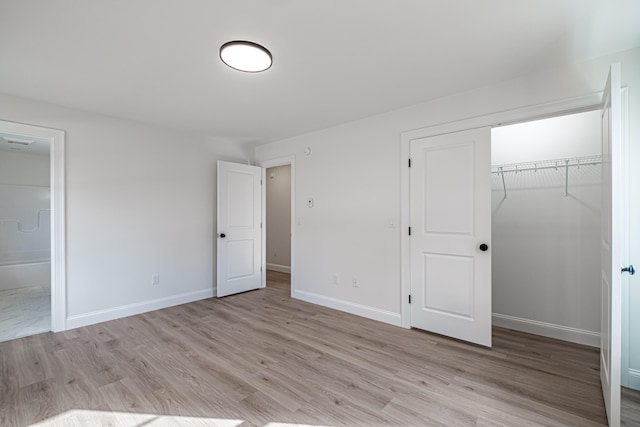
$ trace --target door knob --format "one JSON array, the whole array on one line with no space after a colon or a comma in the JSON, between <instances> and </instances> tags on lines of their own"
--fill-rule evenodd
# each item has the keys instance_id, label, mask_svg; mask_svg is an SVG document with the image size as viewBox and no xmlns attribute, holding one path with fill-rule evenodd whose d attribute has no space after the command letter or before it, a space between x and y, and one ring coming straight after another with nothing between
<instances>
[{"instance_id":1,"label":"door knob","mask_svg":"<svg viewBox=\"0 0 640 427\"><path fill-rule=\"evenodd\" d=\"M219 235L220 238L225 238L226 236L226 234L222 233L220 234Z\"/></svg>"},{"instance_id":2,"label":"door knob","mask_svg":"<svg viewBox=\"0 0 640 427\"><path fill-rule=\"evenodd\" d=\"M635 269L633 265L630 265L630 266L622 268L621 271L622 273L627 272L631 275L634 275L635 273Z\"/></svg>"},{"instance_id":3,"label":"door knob","mask_svg":"<svg viewBox=\"0 0 640 427\"><path fill-rule=\"evenodd\" d=\"M488 250L488 245L484 243L483 243L479 245L479 249L484 252Z\"/></svg>"}]
</instances>

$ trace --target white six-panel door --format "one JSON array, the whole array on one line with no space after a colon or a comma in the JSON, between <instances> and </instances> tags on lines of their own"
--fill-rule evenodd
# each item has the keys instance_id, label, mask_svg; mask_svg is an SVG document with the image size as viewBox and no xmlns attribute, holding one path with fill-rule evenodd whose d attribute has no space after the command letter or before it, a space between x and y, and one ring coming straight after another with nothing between
<instances>
[{"instance_id":1,"label":"white six-panel door","mask_svg":"<svg viewBox=\"0 0 640 427\"><path fill-rule=\"evenodd\" d=\"M490 183L491 172L490 143L490 128L483 128L418 139L411 142L410 196L411 212L411 326L486 346L491 346L491 216Z\"/></svg>"},{"instance_id":2,"label":"white six-panel door","mask_svg":"<svg viewBox=\"0 0 640 427\"><path fill-rule=\"evenodd\" d=\"M620 64L614 64L611 68L604 92L602 104L602 204L601 219L602 223L601 260L601 328L600 375L605 405L610 426L615 427L620 426L621 338L621 270L620 257L622 216L626 213L621 210L622 132L622 107L620 91Z\"/></svg>"},{"instance_id":3,"label":"white six-panel door","mask_svg":"<svg viewBox=\"0 0 640 427\"><path fill-rule=\"evenodd\" d=\"M262 248L261 217L262 212L261 175L261 167L218 161L217 180L217 296L219 297L255 289L261 288L261 252Z\"/></svg>"}]
</instances>

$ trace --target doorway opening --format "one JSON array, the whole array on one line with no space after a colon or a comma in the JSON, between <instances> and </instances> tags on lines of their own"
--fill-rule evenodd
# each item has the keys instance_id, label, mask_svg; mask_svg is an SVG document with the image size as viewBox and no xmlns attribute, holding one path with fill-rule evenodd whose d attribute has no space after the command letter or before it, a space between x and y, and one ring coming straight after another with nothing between
<instances>
[{"instance_id":1,"label":"doorway opening","mask_svg":"<svg viewBox=\"0 0 640 427\"><path fill-rule=\"evenodd\" d=\"M290 295L291 255L291 164L286 164L265 169L265 178L266 246L266 256L267 286L277 287Z\"/></svg>"},{"instance_id":2,"label":"doorway opening","mask_svg":"<svg viewBox=\"0 0 640 427\"><path fill-rule=\"evenodd\" d=\"M262 192L263 199L262 222L264 226L262 230L262 265L264 270L262 287L267 287L268 275L271 288L278 282L288 296L294 297L296 290L295 249L295 229L294 224L296 200L295 183L295 155L261 161L258 165L262 168Z\"/></svg>"},{"instance_id":3,"label":"doorway opening","mask_svg":"<svg viewBox=\"0 0 640 427\"><path fill-rule=\"evenodd\" d=\"M596 110L493 128L491 132L492 156L492 306L493 325L596 347L600 347L600 318L601 296L600 288L601 194L601 111Z\"/></svg>"},{"instance_id":4,"label":"doorway opening","mask_svg":"<svg viewBox=\"0 0 640 427\"><path fill-rule=\"evenodd\" d=\"M0 342L49 331L61 331L66 329L65 249L64 180L64 131L0 121Z\"/></svg>"},{"instance_id":5,"label":"doorway opening","mask_svg":"<svg viewBox=\"0 0 640 427\"><path fill-rule=\"evenodd\" d=\"M50 169L50 142L43 138L24 138L19 135L0 132L0 342L51 331L51 248Z\"/></svg>"}]
</instances>

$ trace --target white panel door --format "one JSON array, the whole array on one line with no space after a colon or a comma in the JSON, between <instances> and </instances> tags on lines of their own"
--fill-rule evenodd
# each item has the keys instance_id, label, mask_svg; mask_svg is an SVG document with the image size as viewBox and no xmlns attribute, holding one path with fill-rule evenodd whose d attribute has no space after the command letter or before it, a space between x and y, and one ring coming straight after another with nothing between
<instances>
[{"instance_id":1,"label":"white panel door","mask_svg":"<svg viewBox=\"0 0 640 427\"><path fill-rule=\"evenodd\" d=\"M490 179L491 175L490 140L490 127L413 140L411 144L411 167L410 171L411 205L411 326L486 346L491 346L491 220Z\"/></svg>"},{"instance_id":2,"label":"white panel door","mask_svg":"<svg viewBox=\"0 0 640 427\"><path fill-rule=\"evenodd\" d=\"M261 180L261 167L218 161L217 183L217 296L219 297L255 289L261 288L261 251L262 247L261 218L262 207Z\"/></svg>"},{"instance_id":3,"label":"white panel door","mask_svg":"<svg viewBox=\"0 0 640 427\"><path fill-rule=\"evenodd\" d=\"M604 92L602 104L602 202L601 281L601 328L600 375L605 405L610 426L620 426L621 331L621 267L620 260L622 211L621 206L621 198L622 140L622 107L620 91L620 64L614 64L611 68Z\"/></svg>"}]
</instances>

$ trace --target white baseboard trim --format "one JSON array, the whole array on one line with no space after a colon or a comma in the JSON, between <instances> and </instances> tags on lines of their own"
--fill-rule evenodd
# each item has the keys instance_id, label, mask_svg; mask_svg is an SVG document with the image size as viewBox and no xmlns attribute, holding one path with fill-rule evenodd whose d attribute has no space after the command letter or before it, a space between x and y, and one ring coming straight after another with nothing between
<instances>
[{"instance_id":1,"label":"white baseboard trim","mask_svg":"<svg viewBox=\"0 0 640 427\"><path fill-rule=\"evenodd\" d=\"M631 388L636 390L640 390L640 370L629 368L628 371L628 388Z\"/></svg>"},{"instance_id":2,"label":"white baseboard trim","mask_svg":"<svg viewBox=\"0 0 640 427\"><path fill-rule=\"evenodd\" d=\"M132 304L125 305L108 309L91 312L78 315L68 316L66 324L67 330L90 325L152 311L170 307L213 297L214 293L212 288L180 294Z\"/></svg>"},{"instance_id":3,"label":"white baseboard trim","mask_svg":"<svg viewBox=\"0 0 640 427\"><path fill-rule=\"evenodd\" d=\"M269 270L286 273L291 273L291 267L289 266L281 265L270 263L266 263L266 269Z\"/></svg>"},{"instance_id":4,"label":"white baseboard trim","mask_svg":"<svg viewBox=\"0 0 640 427\"><path fill-rule=\"evenodd\" d=\"M600 347L600 333L559 325L538 321L521 318L495 313L493 313L493 325L510 329L562 340L594 347Z\"/></svg>"},{"instance_id":5,"label":"white baseboard trim","mask_svg":"<svg viewBox=\"0 0 640 427\"><path fill-rule=\"evenodd\" d=\"M401 327L401 317L400 313L396 313L338 299L306 291L295 290L292 297L298 299L308 302L367 318Z\"/></svg>"}]
</instances>

